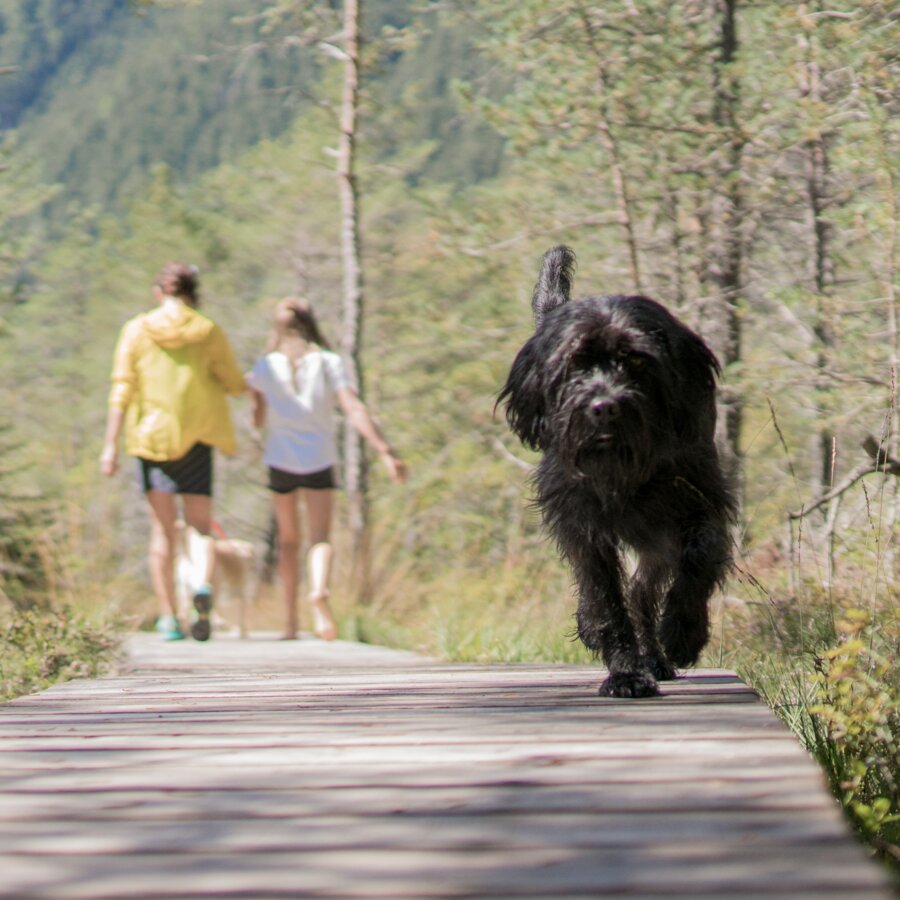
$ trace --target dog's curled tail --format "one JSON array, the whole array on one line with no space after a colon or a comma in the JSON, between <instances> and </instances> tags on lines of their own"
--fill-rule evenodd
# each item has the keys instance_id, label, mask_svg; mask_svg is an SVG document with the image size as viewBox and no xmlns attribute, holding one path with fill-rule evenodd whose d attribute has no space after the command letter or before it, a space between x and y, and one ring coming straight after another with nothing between
<instances>
[{"instance_id":1,"label":"dog's curled tail","mask_svg":"<svg viewBox=\"0 0 900 900\"><path fill-rule=\"evenodd\" d=\"M575 268L575 255L572 249L564 245L559 245L549 250L544 254L539 278L534 288L532 299L532 307L536 328L540 328L545 315L553 309L568 302L570 297L573 276Z\"/></svg>"}]
</instances>

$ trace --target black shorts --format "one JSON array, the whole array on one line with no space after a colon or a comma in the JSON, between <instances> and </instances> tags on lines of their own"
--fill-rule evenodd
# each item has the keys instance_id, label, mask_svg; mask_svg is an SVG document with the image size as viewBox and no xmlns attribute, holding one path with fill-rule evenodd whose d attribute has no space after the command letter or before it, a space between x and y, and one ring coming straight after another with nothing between
<instances>
[{"instance_id":1,"label":"black shorts","mask_svg":"<svg viewBox=\"0 0 900 900\"><path fill-rule=\"evenodd\" d=\"M211 496L213 476L212 449L209 445L197 443L180 459L160 462L139 458L139 477L142 489L145 493L152 490L172 494L187 494Z\"/></svg>"},{"instance_id":2,"label":"black shorts","mask_svg":"<svg viewBox=\"0 0 900 900\"><path fill-rule=\"evenodd\" d=\"M337 487L337 483L334 466L314 472L306 473L294 473L285 471L272 467L268 467L268 486L271 491L280 494L286 494L302 488L316 490L333 489Z\"/></svg>"}]
</instances>

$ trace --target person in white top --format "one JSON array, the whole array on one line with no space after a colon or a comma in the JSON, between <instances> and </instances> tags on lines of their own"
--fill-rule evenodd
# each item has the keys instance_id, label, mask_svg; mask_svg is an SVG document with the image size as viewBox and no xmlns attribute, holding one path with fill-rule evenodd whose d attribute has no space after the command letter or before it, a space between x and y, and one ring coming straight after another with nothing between
<instances>
[{"instance_id":1,"label":"person in white top","mask_svg":"<svg viewBox=\"0 0 900 900\"><path fill-rule=\"evenodd\" d=\"M254 426L266 429L264 453L278 530L278 568L286 609L285 639L296 638L298 624L296 601L300 532L297 503L300 492L304 495L310 532L307 559L308 588L316 636L332 641L338 634L328 603L332 553L330 538L337 460L335 408L339 405L348 420L382 457L392 481L400 485L406 478L406 466L379 431L350 381L340 355L330 351L308 302L297 298L286 298L278 303L274 318L274 330L267 354L257 361L247 379L254 402Z\"/></svg>"}]
</instances>

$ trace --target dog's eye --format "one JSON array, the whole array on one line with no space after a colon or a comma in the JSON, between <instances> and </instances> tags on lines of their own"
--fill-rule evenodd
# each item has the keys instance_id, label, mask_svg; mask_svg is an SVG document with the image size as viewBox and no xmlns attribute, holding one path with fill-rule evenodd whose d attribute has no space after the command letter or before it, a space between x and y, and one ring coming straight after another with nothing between
<instances>
[{"instance_id":1,"label":"dog's eye","mask_svg":"<svg viewBox=\"0 0 900 900\"><path fill-rule=\"evenodd\" d=\"M572 355L570 359L571 364L577 369L589 369L596 365L598 361L596 354L589 349L582 349Z\"/></svg>"},{"instance_id":2,"label":"dog's eye","mask_svg":"<svg viewBox=\"0 0 900 900\"><path fill-rule=\"evenodd\" d=\"M636 354L631 354L625 357L625 362L628 367L633 370L639 370L645 367L646 359L642 355Z\"/></svg>"}]
</instances>

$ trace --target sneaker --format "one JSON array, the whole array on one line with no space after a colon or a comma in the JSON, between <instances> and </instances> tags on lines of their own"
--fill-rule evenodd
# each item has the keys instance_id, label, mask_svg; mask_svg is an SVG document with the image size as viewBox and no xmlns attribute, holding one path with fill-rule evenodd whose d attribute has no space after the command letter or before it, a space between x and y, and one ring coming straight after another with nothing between
<instances>
[{"instance_id":1,"label":"sneaker","mask_svg":"<svg viewBox=\"0 0 900 900\"><path fill-rule=\"evenodd\" d=\"M213 606L213 597L211 588L207 585L203 585L194 594L193 601L196 617L191 625L191 636L198 641L208 641L211 635L210 613Z\"/></svg>"},{"instance_id":2,"label":"sneaker","mask_svg":"<svg viewBox=\"0 0 900 900\"><path fill-rule=\"evenodd\" d=\"M155 624L155 629L160 635L164 641L171 641L182 640L185 636L175 616L171 615L163 615L158 618Z\"/></svg>"}]
</instances>

